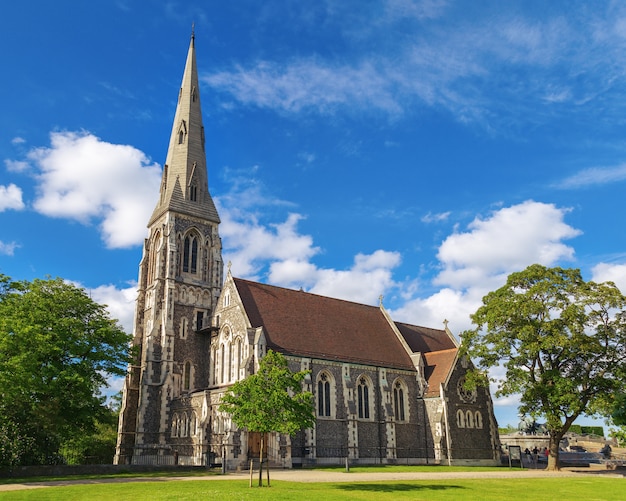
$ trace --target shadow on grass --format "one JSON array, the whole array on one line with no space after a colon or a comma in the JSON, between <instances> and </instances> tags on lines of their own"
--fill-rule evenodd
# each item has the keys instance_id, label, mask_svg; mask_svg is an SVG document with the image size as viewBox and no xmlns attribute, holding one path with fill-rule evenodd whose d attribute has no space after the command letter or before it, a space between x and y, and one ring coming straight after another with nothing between
<instances>
[{"instance_id":1,"label":"shadow on grass","mask_svg":"<svg viewBox=\"0 0 626 501\"><path fill-rule=\"evenodd\" d=\"M352 484L343 484L335 486L336 489L348 492L362 491L365 492L382 492L386 493L399 492L405 492L423 490L431 490L435 491L452 490L454 489L459 490L466 489L466 487L450 484L443 485L439 484L420 484L420 485L404 483L395 483L391 484L383 483L356 483Z\"/></svg>"}]
</instances>

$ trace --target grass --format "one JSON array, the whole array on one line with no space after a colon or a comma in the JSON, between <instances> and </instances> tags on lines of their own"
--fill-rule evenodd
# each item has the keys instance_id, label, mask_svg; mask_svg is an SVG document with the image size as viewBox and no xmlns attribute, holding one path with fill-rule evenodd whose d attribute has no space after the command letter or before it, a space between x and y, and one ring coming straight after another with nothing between
<instances>
[{"instance_id":1,"label":"grass","mask_svg":"<svg viewBox=\"0 0 626 501\"><path fill-rule=\"evenodd\" d=\"M210 470L198 468L196 471L182 470L178 471L170 469L162 471L144 472L134 472L95 474L83 474L59 476L52 476L8 477L0 478L0 485L7 484L18 484L38 482L45 482L69 480L88 480L111 479L153 478L170 477L184 477L220 475L222 470Z\"/></svg>"},{"instance_id":2,"label":"grass","mask_svg":"<svg viewBox=\"0 0 626 501\"><path fill-rule=\"evenodd\" d=\"M58 486L16 491L0 492L0 500L61 500L65 501L94 499L119 501L130 500L178 500L219 499L224 501L237 500L322 500L326 501L343 500L427 500L431 501L450 500L500 500L520 497L534 499L584 499L590 501L624 499L624 479L598 477L562 478L472 479L356 482L346 483L305 483L282 481L272 481L272 487L248 487L248 480L195 480L191 477L186 480L133 480L121 483L98 483L82 485Z\"/></svg>"},{"instance_id":3,"label":"grass","mask_svg":"<svg viewBox=\"0 0 626 501\"><path fill-rule=\"evenodd\" d=\"M0 484L10 484L70 480L104 479L117 478L132 478L177 477L217 475L221 475L221 469L208 469L199 467L194 470L182 470L172 469L150 472L134 472L130 471L122 473L88 474L57 476L10 477L0 478ZM413 471L428 472L446 471L451 472L469 471L473 472L490 471L502 471L505 467L501 466L487 467L427 465L414 466L404 465L363 465L359 466L350 466L350 473L385 472L409 472ZM328 466L326 467L315 467L317 471L345 472L345 466Z\"/></svg>"}]
</instances>

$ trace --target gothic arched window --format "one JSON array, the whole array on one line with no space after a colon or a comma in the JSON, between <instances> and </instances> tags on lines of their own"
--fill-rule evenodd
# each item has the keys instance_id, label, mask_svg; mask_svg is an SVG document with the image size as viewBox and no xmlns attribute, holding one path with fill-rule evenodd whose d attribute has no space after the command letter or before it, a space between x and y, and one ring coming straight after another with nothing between
<instances>
[{"instance_id":1,"label":"gothic arched window","mask_svg":"<svg viewBox=\"0 0 626 501\"><path fill-rule=\"evenodd\" d=\"M462 410L458 410L456 415L457 419L457 427L460 428L465 428L465 412Z\"/></svg>"},{"instance_id":2,"label":"gothic arched window","mask_svg":"<svg viewBox=\"0 0 626 501\"><path fill-rule=\"evenodd\" d=\"M370 419L370 390L369 381L364 377L360 377L357 390L357 399L358 417L362 419Z\"/></svg>"},{"instance_id":3,"label":"gothic arched window","mask_svg":"<svg viewBox=\"0 0 626 501\"><path fill-rule=\"evenodd\" d=\"M322 372L319 376L317 386L318 415L324 417L331 417L331 380L326 372Z\"/></svg>"},{"instance_id":4,"label":"gothic arched window","mask_svg":"<svg viewBox=\"0 0 626 501\"><path fill-rule=\"evenodd\" d=\"M469 409L466 413L466 424L468 428L474 428L474 415L472 411L470 410Z\"/></svg>"},{"instance_id":5,"label":"gothic arched window","mask_svg":"<svg viewBox=\"0 0 626 501\"><path fill-rule=\"evenodd\" d=\"M150 255L149 253L147 284L151 284L158 275L157 270L157 261L159 248L161 247L161 233L157 231L154 236L150 245L149 249Z\"/></svg>"},{"instance_id":6,"label":"gothic arched window","mask_svg":"<svg viewBox=\"0 0 626 501\"><path fill-rule=\"evenodd\" d=\"M224 383L225 381L225 351L226 347L223 343L221 346L220 367L220 383Z\"/></svg>"},{"instance_id":7,"label":"gothic arched window","mask_svg":"<svg viewBox=\"0 0 626 501\"><path fill-rule=\"evenodd\" d=\"M482 415L480 411L476 411L475 414L475 425L477 429L482 429L483 427Z\"/></svg>"},{"instance_id":8,"label":"gothic arched window","mask_svg":"<svg viewBox=\"0 0 626 501\"><path fill-rule=\"evenodd\" d=\"M198 237L192 234L185 237L183 247L183 272L194 273L194 275L197 271L198 249Z\"/></svg>"},{"instance_id":9,"label":"gothic arched window","mask_svg":"<svg viewBox=\"0 0 626 501\"><path fill-rule=\"evenodd\" d=\"M400 380L395 382L393 390L393 398L395 419L398 421L405 421L408 414L406 407L406 389Z\"/></svg>"},{"instance_id":10,"label":"gothic arched window","mask_svg":"<svg viewBox=\"0 0 626 501\"><path fill-rule=\"evenodd\" d=\"M239 379L239 371L241 367L242 361L242 342L240 338L237 338L236 345L236 349L235 370L235 379Z\"/></svg>"}]
</instances>

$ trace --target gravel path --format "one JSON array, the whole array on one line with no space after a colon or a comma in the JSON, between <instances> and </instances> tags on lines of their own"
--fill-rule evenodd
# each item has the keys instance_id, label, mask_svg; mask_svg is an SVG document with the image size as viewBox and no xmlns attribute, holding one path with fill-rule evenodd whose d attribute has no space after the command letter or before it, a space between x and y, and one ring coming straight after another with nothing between
<instances>
[{"instance_id":1,"label":"gravel path","mask_svg":"<svg viewBox=\"0 0 626 501\"><path fill-rule=\"evenodd\" d=\"M586 468L569 468L556 472L550 472L540 469L507 469L499 471L470 471L456 472L452 471L430 472L366 472L362 473L315 470L271 470L270 475L270 480L282 480L296 482L351 482L427 480L472 479L525 478L542 478L596 476L600 475L623 480L626 476L626 471L595 470ZM79 484L137 482L166 481L229 480L249 480L249 473L231 473L224 475L169 477L104 478L100 479L84 479L36 482L19 484L0 484L0 492L5 491L43 488L53 486L75 485ZM258 482L258 472L254 472L253 482ZM265 472L262 482L266 482Z\"/></svg>"}]
</instances>

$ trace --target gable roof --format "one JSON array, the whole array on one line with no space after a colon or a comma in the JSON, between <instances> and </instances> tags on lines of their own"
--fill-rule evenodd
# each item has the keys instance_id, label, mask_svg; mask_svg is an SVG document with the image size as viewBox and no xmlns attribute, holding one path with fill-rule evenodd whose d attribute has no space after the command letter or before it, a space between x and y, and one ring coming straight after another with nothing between
<instances>
[{"instance_id":1,"label":"gable roof","mask_svg":"<svg viewBox=\"0 0 626 501\"><path fill-rule=\"evenodd\" d=\"M454 342L450 337L445 330L418 326L408 324L399 322L394 322L396 326L413 352L419 352L424 353L455 348L457 347Z\"/></svg>"},{"instance_id":2,"label":"gable roof","mask_svg":"<svg viewBox=\"0 0 626 501\"><path fill-rule=\"evenodd\" d=\"M410 357L380 308L295 290L268 285L237 278L232 278L252 327L264 327L268 348L285 354L393 368L416 370ZM431 329L395 323L412 350L423 352L454 347L454 343L444 330Z\"/></svg>"},{"instance_id":3,"label":"gable roof","mask_svg":"<svg viewBox=\"0 0 626 501\"><path fill-rule=\"evenodd\" d=\"M427 353L423 354L426 362L426 366L424 372L424 376L428 383L428 387L424 397L438 397L440 394L440 385L445 382L454 365L458 351L456 347L450 349Z\"/></svg>"},{"instance_id":4,"label":"gable roof","mask_svg":"<svg viewBox=\"0 0 626 501\"><path fill-rule=\"evenodd\" d=\"M411 370L415 370L413 363L379 308L304 292L233 278L252 327L264 327L268 348L287 354L316 358Z\"/></svg>"}]
</instances>

